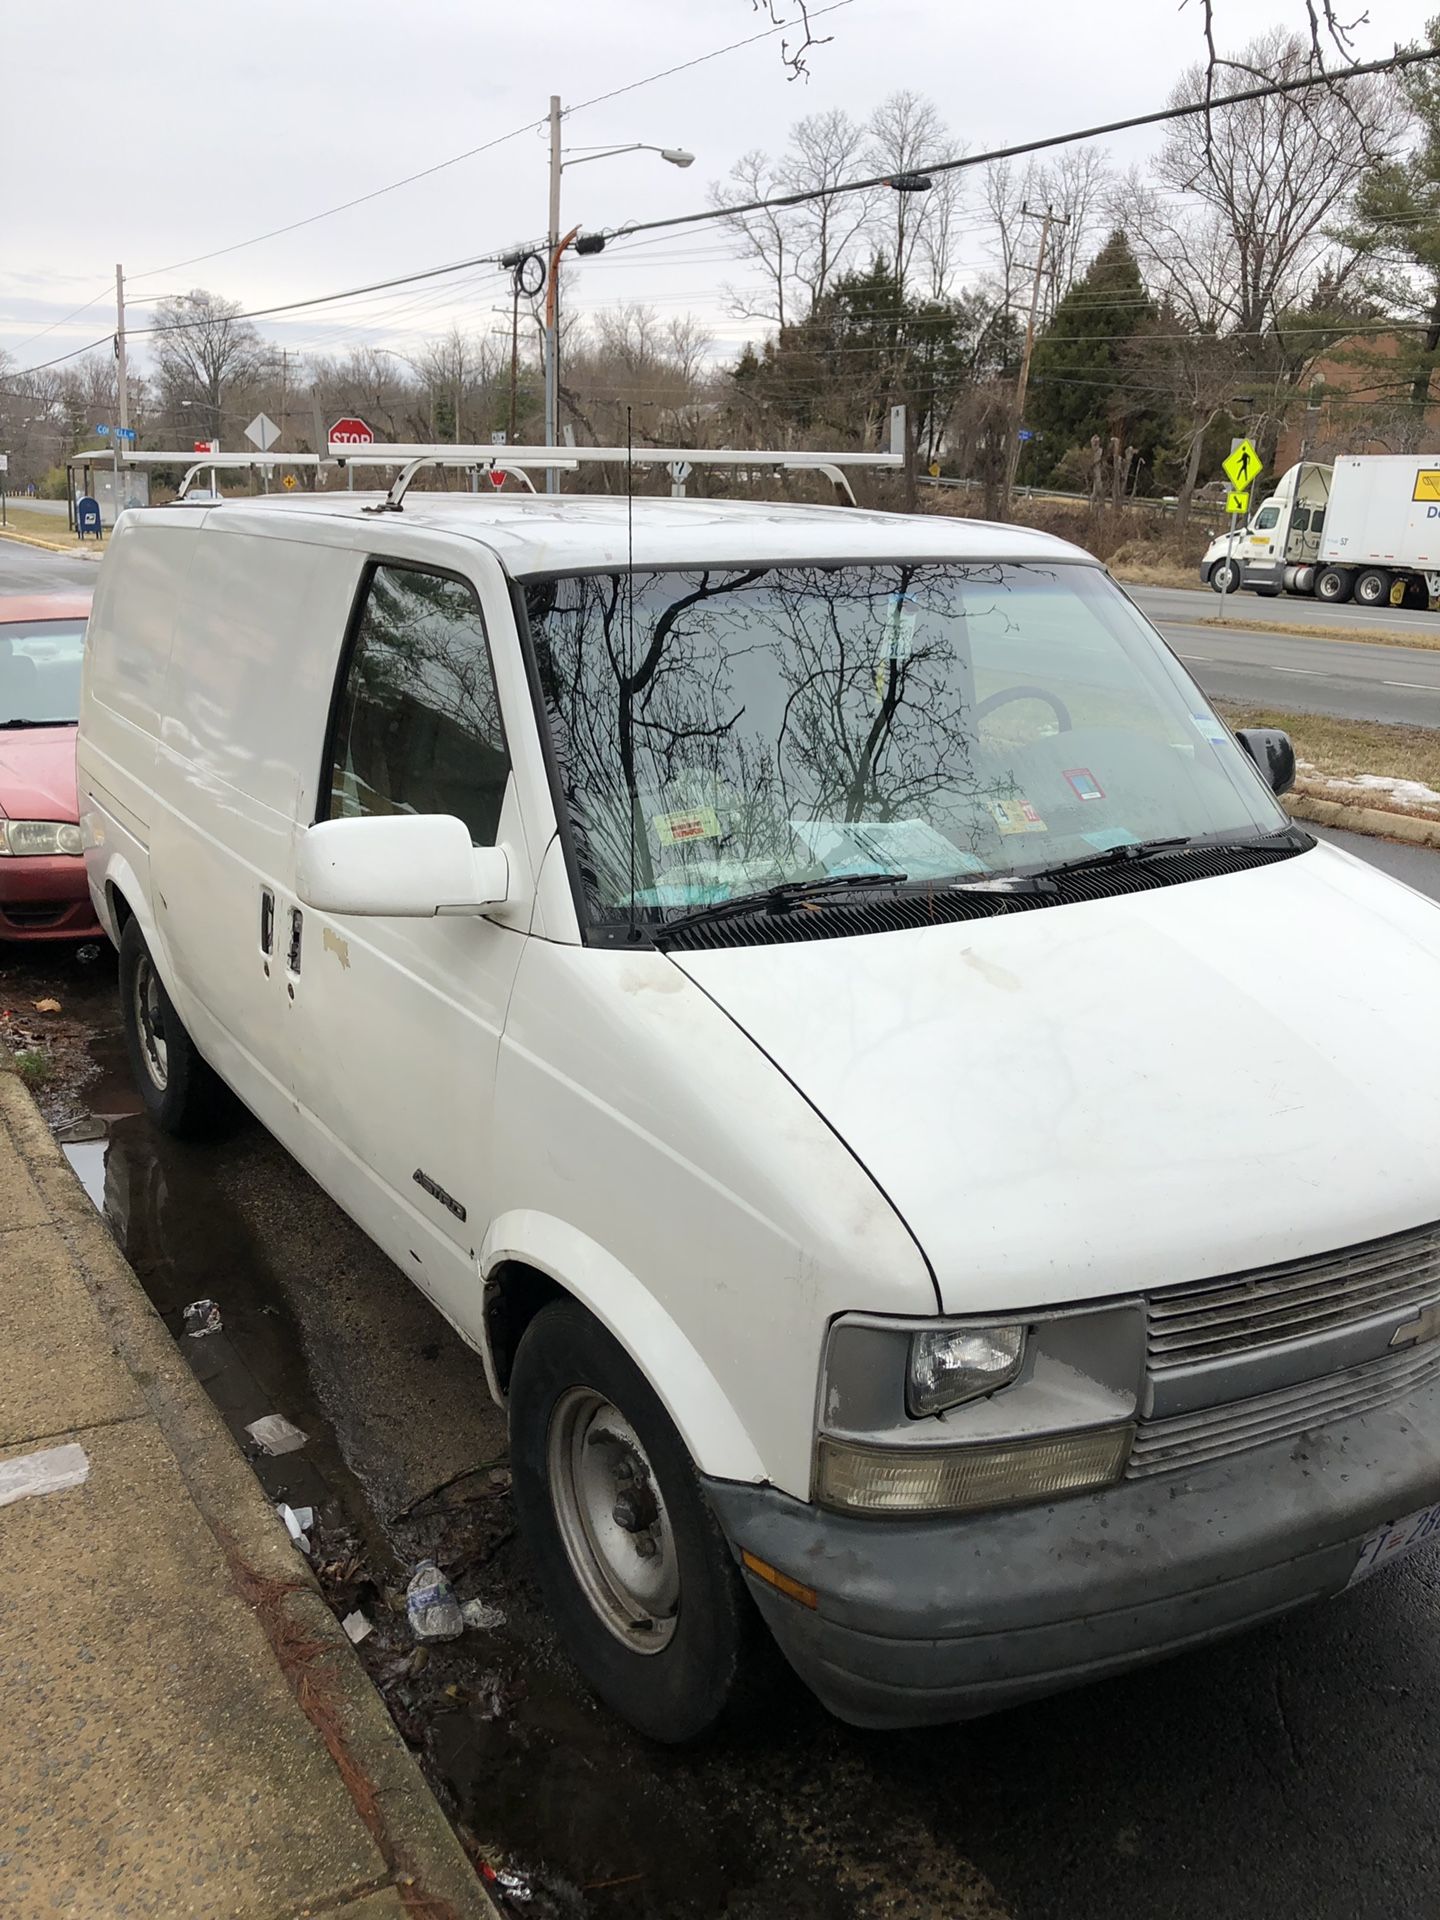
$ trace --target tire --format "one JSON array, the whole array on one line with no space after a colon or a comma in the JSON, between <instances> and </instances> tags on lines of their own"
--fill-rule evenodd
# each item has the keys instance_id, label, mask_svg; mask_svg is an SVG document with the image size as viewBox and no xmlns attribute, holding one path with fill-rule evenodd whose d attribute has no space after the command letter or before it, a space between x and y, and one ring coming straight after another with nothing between
<instances>
[{"instance_id":1,"label":"tire","mask_svg":"<svg viewBox=\"0 0 1440 1920\"><path fill-rule=\"evenodd\" d=\"M546 1603L567 1651L592 1689L612 1710L649 1737L671 1745L694 1741L712 1730L737 1700L758 1653L762 1629L724 1535L704 1498L693 1463L659 1399L632 1360L593 1317L571 1300L547 1305L528 1326L517 1351L510 1383L509 1414L514 1502ZM648 1539L656 1550L642 1558L639 1540Z\"/></svg>"},{"instance_id":2,"label":"tire","mask_svg":"<svg viewBox=\"0 0 1440 1920\"><path fill-rule=\"evenodd\" d=\"M1239 592L1243 584L1243 572L1238 562L1231 559L1216 561L1210 572L1209 583L1215 592L1229 594ZM1228 584L1222 584L1228 571Z\"/></svg>"},{"instance_id":3,"label":"tire","mask_svg":"<svg viewBox=\"0 0 1440 1920\"><path fill-rule=\"evenodd\" d=\"M1388 606L1393 582L1391 574L1384 569L1368 568L1361 572L1355 579L1352 592L1354 603L1369 608Z\"/></svg>"},{"instance_id":4,"label":"tire","mask_svg":"<svg viewBox=\"0 0 1440 1920\"><path fill-rule=\"evenodd\" d=\"M163 1131L180 1138L203 1137L213 1133L232 1111L227 1090L200 1056L178 1016L156 968L138 922L132 916L124 926L119 949L119 985L123 1031L132 1073L148 1115Z\"/></svg>"},{"instance_id":5,"label":"tire","mask_svg":"<svg viewBox=\"0 0 1440 1920\"><path fill-rule=\"evenodd\" d=\"M1259 597L1276 598L1280 596L1282 589L1277 586L1262 586L1254 589Z\"/></svg>"},{"instance_id":6,"label":"tire","mask_svg":"<svg viewBox=\"0 0 1440 1920\"><path fill-rule=\"evenodd\" d=\"M1405 609L1429 611L1430 597L1427 585L1422 579L1412 575L1405 578L1405 587L1402 605Z\"/></svg>"},{"instance_id":7,"label":"tire","mask_svg":"<svg viewBox=\"0 0 1440 1920\"><path fill-rule=\"evenodd\" d=\"M1338 567L1322 567L1316 574L1314 586L1315 597L1324 602L1337 605L1350 599L1352 584L1350 573L1346 569Z\"/></svg>"}]
</instances>

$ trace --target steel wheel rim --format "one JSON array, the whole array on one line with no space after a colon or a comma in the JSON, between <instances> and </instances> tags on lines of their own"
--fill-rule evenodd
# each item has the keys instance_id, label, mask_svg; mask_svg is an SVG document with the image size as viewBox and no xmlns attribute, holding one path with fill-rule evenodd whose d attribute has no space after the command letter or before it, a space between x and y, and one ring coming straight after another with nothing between
<instances>
[{"instance_id":1,"label":"steel wheel rim","mask_svg":"<svg viewBox=\"0 0 1440 1920\"><path fill-rule=\"evenodd\" d=\"M164 1005L158 975L149 956L142 953L136 968L133 995L136 1030L139 1037L141 1057L148 1076L157 1090L164 1093L168 1084L168 1050L165 1035Z\"/></svg>"},{"instance_id":2,"label":"steel wheel rim","mask_svg":"<svg viewBox=\"0 0 1440 1920\"><path fill-rule=\"evenodd\" d=\"M632 1425L606 1397L590 1388L569 1388L555 1404L549 1428L546 1457L552 1505L569 1564L588 1602L608 1630L630 1650L647 1655L661 1653L671 1642L679 1619L680 1587L674 1534L652 1465Z\"/></svg>"}]
</instances>

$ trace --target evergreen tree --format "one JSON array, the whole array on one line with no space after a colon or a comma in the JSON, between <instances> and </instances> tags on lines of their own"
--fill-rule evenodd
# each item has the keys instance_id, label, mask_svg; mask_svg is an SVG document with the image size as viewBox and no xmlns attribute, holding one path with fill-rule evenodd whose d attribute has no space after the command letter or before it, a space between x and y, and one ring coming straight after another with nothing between
<instances>
[{"instance_id":1,"label":"evergreen tree","mask_svg":"<svg viewBox=\"0 0 1440 1920\"><path fill-rule=\"evenodd\" d=\"M1025 420L1036 436L1027 449L1026 469L1033 478L1049 475L1072 449L1087 447L1095 434L1104 442L1117 435L1124 445L1137 447L1141 460L1150 464L1164 425L1164 408L1155 395L1139 387L1126 365L1126 344L1152 320L1154 311L1133 252L1123 232L1113 232L1082 278L1064 296L1034 349Z\"/></svg>"}]
</instances>

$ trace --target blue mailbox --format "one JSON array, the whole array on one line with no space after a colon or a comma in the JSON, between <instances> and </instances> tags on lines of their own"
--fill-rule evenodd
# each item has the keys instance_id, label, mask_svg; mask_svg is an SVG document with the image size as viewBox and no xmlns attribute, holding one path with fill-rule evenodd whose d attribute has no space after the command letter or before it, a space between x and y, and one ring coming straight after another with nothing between
<instances>
[{"instance_id":1,"label":"blue mailbox","mask_svg":"<svg viewBox=\"0 0 1440 1920\"><path fill-rule=\"evenodd\" d=\"M97 500L90 496L80 496L76 502L76 532L82 538L91 533L99 540L102 536L102 525L100 508Z\"/></svg>"}]
</instances>

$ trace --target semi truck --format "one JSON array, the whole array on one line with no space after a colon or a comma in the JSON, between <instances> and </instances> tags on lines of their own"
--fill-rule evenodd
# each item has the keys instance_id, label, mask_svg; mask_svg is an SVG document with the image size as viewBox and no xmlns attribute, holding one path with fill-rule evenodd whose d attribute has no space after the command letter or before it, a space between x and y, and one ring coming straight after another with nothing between
<instances>
[{"instance_id":1,"label":"semi truck","mask_svg":"<svg viewBox=\"0 0 1440 1920\"><path fill-rule=\"evenodd\" d=\"M1274 491L1243 524L1211 541L1201 563L1201 578L1218 592L1245 589L1272 596L1283 593L1337 603L1351 600L1369 609L1396 606L1426 608L1440 597L1440 455L1346 456L1332 465L1303 461L1286 470Z\"/></svg>"}]
</instances>

